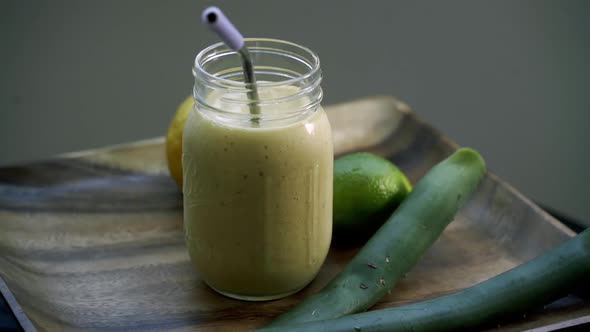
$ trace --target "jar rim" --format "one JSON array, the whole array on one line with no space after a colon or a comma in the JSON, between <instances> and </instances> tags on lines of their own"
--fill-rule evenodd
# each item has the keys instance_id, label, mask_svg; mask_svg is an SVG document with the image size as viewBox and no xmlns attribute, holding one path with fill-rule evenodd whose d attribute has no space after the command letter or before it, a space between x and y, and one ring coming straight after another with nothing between
<instances>
[{"instance_id":1,"label":"jar rim","mask_svg":"<svg viewBox=\"0 0 590 332\"><path fill-rule=\"evenodd\" d=\"M272 87L292 84L309 78L317 74L320 69L320 61L318 56L310 49L304 46L291 42L283 40L270 38L244 38L245 46L249 43L258 42L273 43L279 45L283 45L296 48L310 57L304 57L311 69L299 76L279 81L272 81L256 82L257 86ZM202 65L204 64L207 56L216 49L226 48L224 50L231 53L237 53L237 52L228 48L223 42L220 42L207 47L197 54L194 62L193 73L194 77L198 74L202 75L208 80L214 80L226 86L244 87L246 83L221 77L211 73L204 69Z\"/></svg>"}]
</instances>

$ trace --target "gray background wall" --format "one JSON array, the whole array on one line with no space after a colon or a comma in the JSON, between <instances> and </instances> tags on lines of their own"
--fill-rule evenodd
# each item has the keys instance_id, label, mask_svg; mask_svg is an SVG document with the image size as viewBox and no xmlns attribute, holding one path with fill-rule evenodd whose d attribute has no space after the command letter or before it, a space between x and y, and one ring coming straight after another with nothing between
<instances>
[{"instance_id":1,"label":"gray background wall","mask_svg":"<svg viewBox=\"0 0 590 332\"><path fill-rule=\"evenodd\" d=\"M208 4L220 5L246 36L281 38L305 45L316 51L322 60L326 104L377 94L393 94L405 100L423 117L461 144L478 148L486 158L490 169L509 181L528 196L580 218L590 219L590 185L587 166L590 162L587 133L590 128L590 19L590 2L586 1L276 1L151 1L5 0L0 3L0 166L47 157L54 154L163 135L176 106L190 91L192 82L190 69L195 53L217 40L198 23L200 11Z\"/></svg>"}]
</instances>

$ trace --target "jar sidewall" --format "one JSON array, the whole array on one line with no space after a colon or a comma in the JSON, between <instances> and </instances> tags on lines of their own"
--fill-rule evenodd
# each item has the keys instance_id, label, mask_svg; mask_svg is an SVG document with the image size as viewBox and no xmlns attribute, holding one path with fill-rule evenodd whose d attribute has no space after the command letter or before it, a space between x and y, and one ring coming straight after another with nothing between
<instances>
[{"instance_id":1,"label":"jar sidewall","mask_svg":"<svg viewBox=\"0 0 590 332\"><path fill-rule=\"evenodd\" d=\"M194 131L184 137L192 142L183 142L183 147L192 150L186 151L196 163L196 169L207 174L204 178L194 178L187 180L197 182L202 188L200 192L196 192L198 205L193 205L192 197L185 195L185 223L188 234L186 238L193 263L206 281L218 290L238 294L263 296L288 291L305 285L315 277L327 255L331 239L333 152L331 130L324 110L319 108L313 121L307 121L294 128L289 127L272 132L236 130L254 141L245 143L260 157L248 161L239 155L248 155L247 150L233 156L231 148L240 148L240 141L232 141L236 128L217 127L200 116L196 108L186 129ZM286 232L299 241L298 249L287 251L283 246L292 242L284 240L273 242L273 237L279 237ZM286 138L280 135L294 130L308 138L308 140L294 139L299 145L287 141L279 142L274 138ZM310 229L317 229L310 238L300 237L302 222L314 223ZM236 198L234 205L221 207L221 200L230 201L231 194L239 190L248 190ZM290 277L291 263L282 265L281 261L294 261L301 273ZM264 158L265 150L274 151L280 148L289 149L272 156L271 161ZM218 229L210 234L225 234L223 238L213 238L208 232L223 224L232 232ZM317 124L321 134L308 132L304 126L309 123ZM275 287L259 287L259 280L273 280ZM310 196L309 188L318 186L321 198ZM266 180L265 175L277 181L283 176L292 176L281 184ZM313 254L313 265L304 264L309 253ZM212 252L216 253L215 261L225 262L222 266L209 259ZM262 252L257 252L256 243L264 243ZM257 220L258 216L270 216L261 224ZM243 259L254 259L247 265L240 265ZM223 187L223 193L214 188L216 183ZM315 209L320 217L306 214ZM306 199L316 205L307 207L304 203ZM292 151L310 154L303 158ZM231 244L241 242L240 251ZM250 186L242 186L240 181L249 181ZM286 213L280 223L276 223L282 213ZM285 168L277 163L287 163L291 167ZM241 281L232 279L232 275L239 275ZM263 139L267 139L269 146L265 149ZM313 144L324 144L316 150ZM227 154L223 154L224 148L228 148ZM322 165L314 168L319 161ZM262 169L263 175L257 174ZM195 143L200 143L197 149ZM201 209L196 211L187 209Z\"/></svg>"}]
</instances>

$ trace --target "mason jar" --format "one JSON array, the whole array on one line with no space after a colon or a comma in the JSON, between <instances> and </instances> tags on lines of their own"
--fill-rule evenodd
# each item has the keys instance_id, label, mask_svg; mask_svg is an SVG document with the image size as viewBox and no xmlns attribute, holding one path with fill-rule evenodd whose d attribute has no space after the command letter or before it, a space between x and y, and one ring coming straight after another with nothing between
<instances>
[{"instance_id":1,"label":"mason jar","mask_svg":"<svg viewBox=\"0 0 590 332\"><path fill-rule=\"evenodd\" d=\"M270 300L290 295L305 287L316 275L325 259L330 245L332 224L333 147L330 124L320 103L322 99L320 59L309 49L290 42L270 39L246 39L245 44L253 61L258 100L250 100L254 87L245 83L239 55L221 43L208 47L196 56L193 72L195 80L193 92L195 103L184 126L182 164L183 169L184 225L187 245L191 259L203 281L216 291L230 297L247 300Z\"/></svg>"}]
</instances>

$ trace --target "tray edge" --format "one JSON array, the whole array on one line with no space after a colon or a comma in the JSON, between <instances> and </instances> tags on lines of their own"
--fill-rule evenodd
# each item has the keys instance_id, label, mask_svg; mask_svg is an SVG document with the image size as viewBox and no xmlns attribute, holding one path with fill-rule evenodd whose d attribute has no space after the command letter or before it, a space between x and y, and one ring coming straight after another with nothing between
<instances>
[{"instance_id":1,"label":"tray edge","mask_svg":"<svg viewBox=\"0 0 590 332\"><path fill-rule=\"evenodd\" d=\"M0 277L0 295L3 296L9 308L16 319L21 328L26 332L35 332L37 331L33 324L28 317L22 308L18 303L16 299L1 276Z\"/></svg>"}]
</instances>

